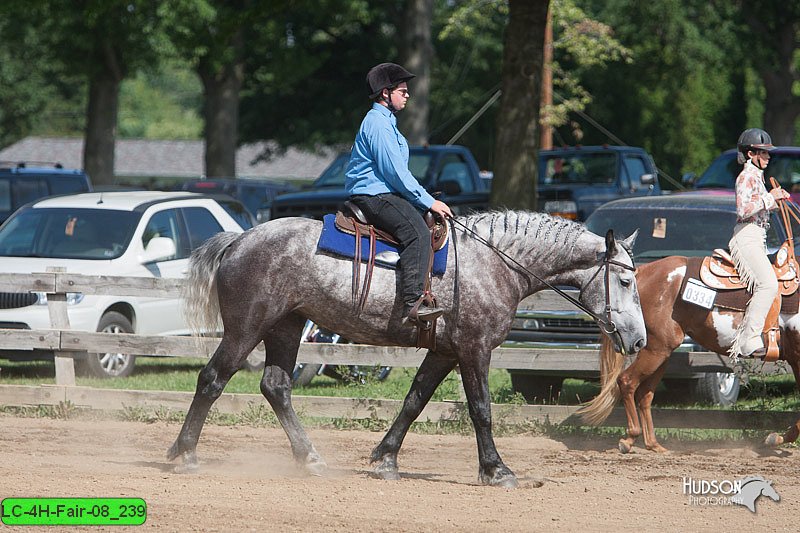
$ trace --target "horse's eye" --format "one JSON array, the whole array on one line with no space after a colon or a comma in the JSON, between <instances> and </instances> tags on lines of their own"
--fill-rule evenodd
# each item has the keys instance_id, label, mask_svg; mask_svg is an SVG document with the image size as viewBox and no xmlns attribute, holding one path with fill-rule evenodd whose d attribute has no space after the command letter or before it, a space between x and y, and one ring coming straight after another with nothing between
<instances>
[{"instance_id":1,"label":"horse's eye","mask_svg":"<svg viewBox=\"0 0 800 533\"><path fill-rule=\"evenodd\" d=\"M624 287L629 287L631 284L631 280L629 279L620 279L620 284Z\"/></svg>"}]
</instances>

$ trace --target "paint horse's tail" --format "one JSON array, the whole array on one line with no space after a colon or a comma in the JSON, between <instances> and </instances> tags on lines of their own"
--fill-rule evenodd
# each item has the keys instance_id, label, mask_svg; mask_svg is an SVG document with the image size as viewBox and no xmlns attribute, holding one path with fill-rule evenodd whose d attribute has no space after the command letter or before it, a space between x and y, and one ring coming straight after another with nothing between
<instances>
[{"instance_id":1,"label":"paint horse's tail","mask_svg":"<svg viewBox=\"0 0 800 533\"><path fill-rule=\"evenodd\" d=\"M228 246L241 235L233 232L222 232L213 236L192 252L189 263L189 273L183 291L183 296L186 302L185 315L189 326L194 334L217 334L222 328L219 312L219 303L216 288L216 275L224 253Z\"/></svg>"},{"instance_id":2,"label":"paint horse's tail","mask_svg":"<svg viewBox=\"0 0 800 533\"><path fill-rule=\"evenodd\" d=\"M593 425L598 425L605 421L622 396L617 380L624 368L624 357L614 349L612 341L604 335L601 342L600 355L600 369L601 391L595 398L583 406L578 412L584 422Z\"/></svg>"}]
</instances>

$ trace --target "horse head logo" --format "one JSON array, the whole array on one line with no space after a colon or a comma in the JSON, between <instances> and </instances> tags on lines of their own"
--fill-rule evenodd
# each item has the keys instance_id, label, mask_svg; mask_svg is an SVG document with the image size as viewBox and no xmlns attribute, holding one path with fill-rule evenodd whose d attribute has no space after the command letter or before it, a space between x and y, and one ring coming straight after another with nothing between
<instances>
[{"instance_id":1,"label":"horse head logo","mask_svg":"<svg viewBox=\"0 0 800 533\"><path fill-rule=\"evenodd\" d=\"M740 505L747 507L751 512L755 513L755 507L756 501L761 495L766 496L775 501L780 501L780 496L772 486L771 481L767 480L760 476L749 476L740 480L741 486L740 492L730 498L731 502Z\"/></svg>"}]
</instances>

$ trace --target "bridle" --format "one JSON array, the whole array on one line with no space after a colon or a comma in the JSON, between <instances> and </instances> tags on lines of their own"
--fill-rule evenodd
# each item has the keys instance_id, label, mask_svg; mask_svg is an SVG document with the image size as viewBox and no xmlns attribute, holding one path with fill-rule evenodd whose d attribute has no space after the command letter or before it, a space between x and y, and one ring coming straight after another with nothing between
<instances>
[{"instance_id":1,"label":"bridle","mask_svg":"<svg viewBox=\"0 0 800 533\"><path fill-rule=\"evenodd\" d=\"M624 354L625 350L624 342L615 323L611 317L612 306L610 300L610 266L614 265L630 271L636 271L632 255L628 249L623 247L630 257L632 265L627 265L611 258L608 250L598 255L598 267L587 283L584 284L579 293L579 299L583 294L584 290L597 276L601 270L605 268L604 278L605 302L604 316L594 312L580 301L561 289L551 284L534 273L510 256L487 241L460 221L450 218L451 226L458 225L467 232L472 235L475 239L506 259L577 307L596 321L602 331L610 337L614 338ZM455 227L452 232L455 240Z\"/></svg>"}]
</instances>

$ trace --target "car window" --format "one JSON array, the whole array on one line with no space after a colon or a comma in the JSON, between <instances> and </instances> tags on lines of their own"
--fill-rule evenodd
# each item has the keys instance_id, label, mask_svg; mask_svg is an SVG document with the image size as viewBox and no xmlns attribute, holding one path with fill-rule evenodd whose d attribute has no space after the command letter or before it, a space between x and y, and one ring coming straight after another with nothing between
<instances>
[{"instance_id":1,"label":"car window","mask_svg":"<svg viewBox=\"0 0 800 533\"><path fill-rule=\"evenodd\" d=\"M13 211L12 207L11 188L11 183L9 179L0 179L0 213L3 213L6 217Z\"/></svg>"},{"instance_id":2,"label":"car window","mask_svg":"<svg viewBox=\"0 0 800 533\"><path fill-rule=\"evenodd\" d=\"M69 258L78 259L113 259L123 254L138 224L139 217L137 213L97 209L41 208L29 208L14 215L0 230L0 256Z\"/></svg>"},{"instance_id":3,"label":"car window","mask_svg":"<svg viewBox=\"0 0 800 533\"><path fill-rule=\"evenodd\" d=\"M238 200L243 203L248 210L252 213L256 213L259 207L272 197L267 195L267 191L265 186L247 184L249 185L241 185Z\"/></svg>"},{"instance_id":4,"label":"car window","mask_svg":"<svg viewBox=\"0 0 800 533\"><path fill-rule=\"evenodd\" d=\"M220 206L245 230L252 228L254 225L253 215L240 203L235 201L219 199L215 199Z\"/></svg>"},{"instance_id":5,"label":"car window","mask_svg":"<svg viewBox=\"0 0 800 533\"><path fill-rule=\"evenodd\" d=\"M584 153L543 155L539 163L545 171L539 174L539 183L545 185L555 184L584 183L596 185L606 185L611 184L615 181L616 171L616 153Z\"/></svg>"},{"instance_id":6,"label":"car window","mask_svg":"<svg viewBox=\"0 0 800 533\"><path fill-rule=\"evenodd\" d=\"M189 245L183 240L180 228L179 214L177 209L168 209L156 213L151 217L146 226L142 236L142 243L145 248L152 238L157 237L164 237L172 239L176 246L176 255L166 260L178 259L188 257L190 252Z\"/></svg>"},{"instance_id":7,"label":"car window","mask_svg":"<svg viewBox=\"0 0 800 533\"><path fill-rule=\"evenodd\" d=\"M647 173L645 164L642 158L637 156L625 156L623 160L623 174L626 175L626 182L631 190L638 190L644 188L649 188L649 185L644 185L641 180L641 176Z\"/></svg>"},{"instance_id":8,"label":"car window","mask_svg":"<svg viewBox=\"0 0 800 533\"><path fill-rule=\"evenodd\" d=\"M683 209L679 210L659 209L601 209L595 211L586 221L587 228L595 234L604 236L608 229L613 229L618 239L630 236L635 230L639 231L634 247L634 259L648 261L671 255L694 256L706 256L715 248L727 248L735 225L736 214L732 211L705 209ZM698 231L697 222L700 217L703 221L702 231Z\"/></svg>"},{"instance_id":9,"label":"car window","mask_svg":"<svg viewBox=\"0 0 800 533\"><path fill-rule=\"evenodd\" d=\"M770 162L765 170L765 176L774 177L778 180L782 187L793 193L800 193L800 151L797 153L773 153ZM767 188L771 188L768 181Z\"/></svg>"},{"instance_id":10,"label":"car window","mask_svg":"<svg viewBox=\"0 0 800 533\"><path fill-rule=\"evenodd\" d=\"M433 157L431 153L416 153L411 152L409 158L409 170L414 177L421 183L424 185L430 176L428 175Z\"/></svg>"},{"instance_id":11,"label":"car window","mask_svg":"<svg viewBox=\"0 0 800 533\"><path fill-rule=\"evenodd\" d=\"M205 208L201 207L182 208L182 210L187 227L189 236L190 244L192 250L198 247L209 238L217 233L224 230L212 213Z\"/></svg>"},{"instance_id":12,"label":"car window","mask_svg":"<svg viewBox=\"0 0 800 533\"><path fill-rule=\"evenodd\" d=\"M716 158L697 180L696 188L700 189L707 188L718 188L733 189L735 186L735 181L737 176L741 170L741 165L738 165L735 153L726 153Z\"/></svg>"},{"instance_id":13,"label":"car window","mask_svg":"<svg viewBox=\"0 0 800 533\"><path fill-rule=\"evenodd\" d=\"M473 192L474 188L471 180L468 166L461 156L457 154L448 154L443 159L442 164L442 168L437 179L437 185L445 181L453 181L459 184L462 192Z\"/></svg>"},{"instance_id":14,"label":"car window","mask_svg":"<svg viewBox=\"0 0 800 533\"><path fill-rule=\"evenodd\" d=\"M11 180L13 203L12 207L17 208L28 203L49 195L46 181L42 178L27 178L23 179Z\"/></svg>"},{"instance_id":15,"label":"car window","mask_svg":"<svg viewBox=\"0 0 800 533\"><path fill-rule=\"evenodd\" d=\"M51 195L59 195L89 191L85 179L75 176L53 176L49 178L50 192Z\"/></svg>"},{"instance_id":16,"label":"car window","mask_svg":"<svg viewBox=\"0 0 800 533\"><path fill-rule=\"evenodd\" d=\"M338 155L336 159L328 166L314 183L314 187L343 187L345 183L345 174L350 157L350 153L343 153Z\"/></svg>"}]
</instances>

